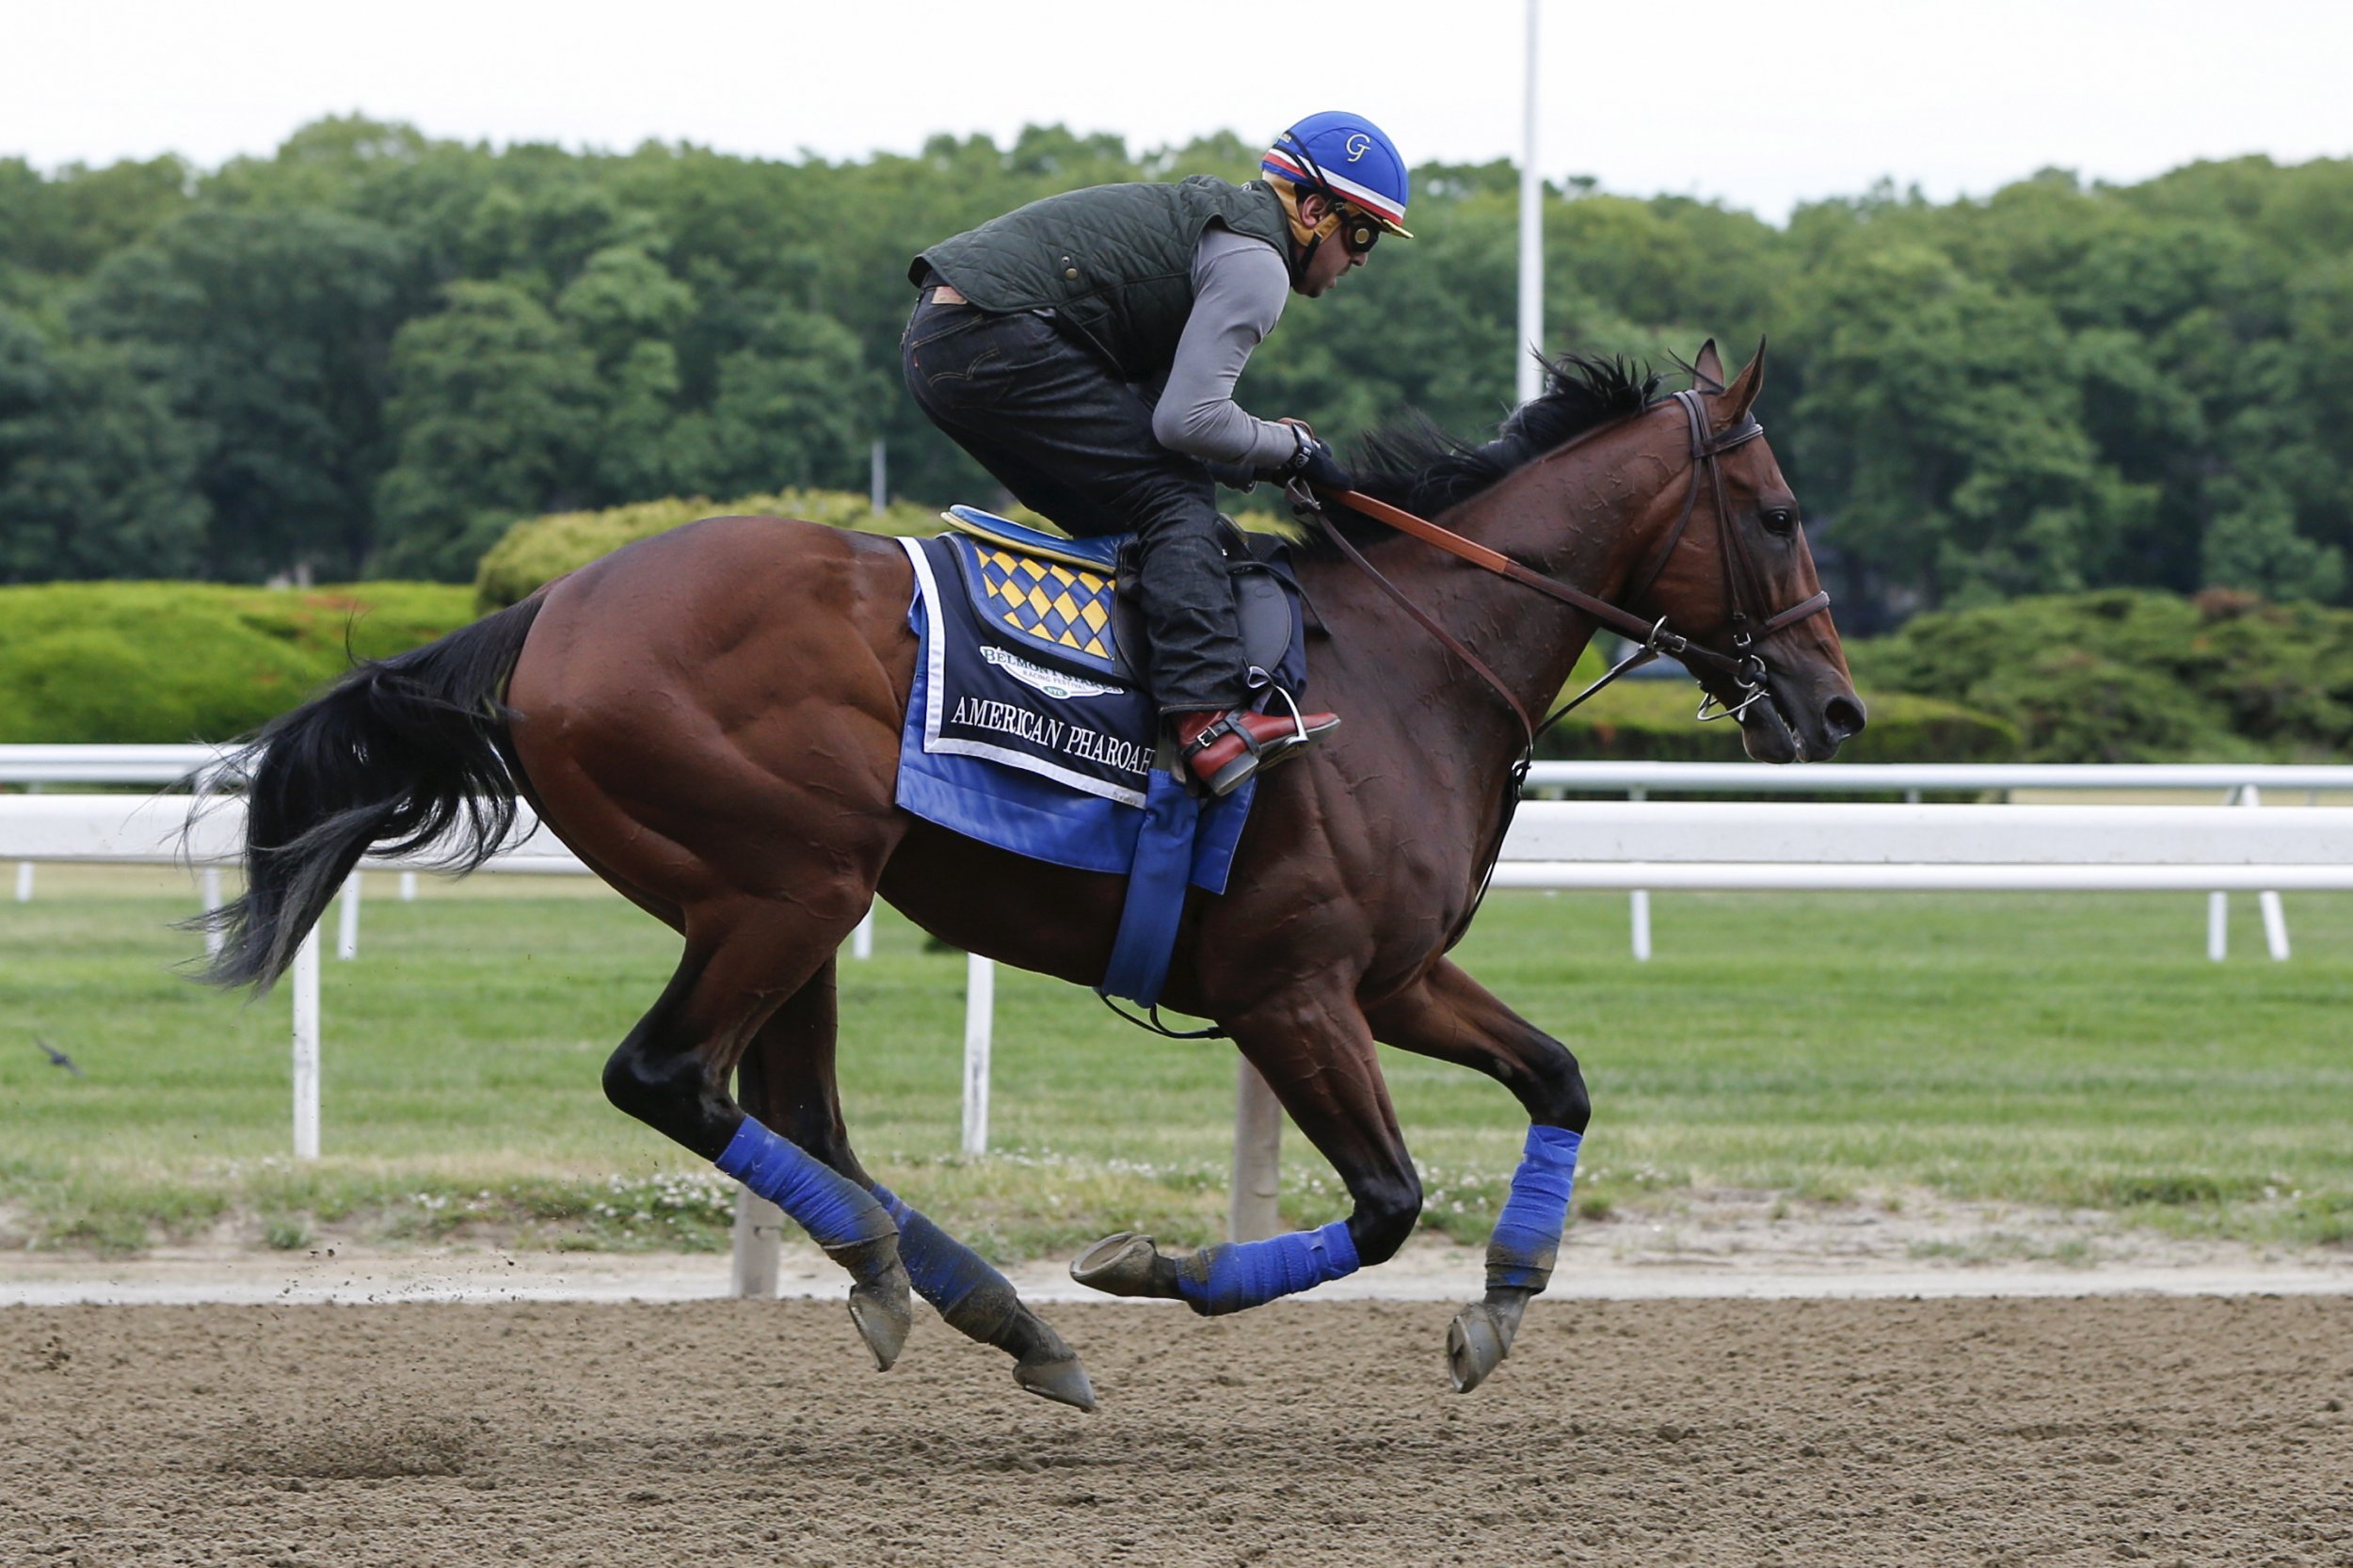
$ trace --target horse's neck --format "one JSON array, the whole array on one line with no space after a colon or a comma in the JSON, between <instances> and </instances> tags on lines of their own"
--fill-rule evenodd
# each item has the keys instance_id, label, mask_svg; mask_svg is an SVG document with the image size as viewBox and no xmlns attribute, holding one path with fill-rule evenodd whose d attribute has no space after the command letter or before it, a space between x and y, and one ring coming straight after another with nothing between
<instances>
[{"instance_id":1,"label":"horse's neck","mask_svg":"<svg viewBox=\"0 0 2353 1568\"><path fill-rule=\"evenodd\" d=\"M1631 575L1640 546L1638 520L1653 497L1649 487L1605 484L1583 453L1523 469L1443 517L1444 526L1604 600L1613 599ZM1379 551L1373 563L1400 590L1457 638L1495 674L1532 720L1541 721L1595 631L1589 617L1538 591L1417 541L1401 539ZM1345 634L1376 637L1395 653L1395 682L1400 687L1427 684L1429 691L1399 692L1407 700L1444 694L1443 710L1461 716L1480 753L1494 752L1505 762L1517 755L1526 738L1516 715L1385 595L1352 590L1344 596L1356 622ZM1343 579L1362 577L1353 563L1334 562L1326 569Z\"/></svg>"}]
</instances>

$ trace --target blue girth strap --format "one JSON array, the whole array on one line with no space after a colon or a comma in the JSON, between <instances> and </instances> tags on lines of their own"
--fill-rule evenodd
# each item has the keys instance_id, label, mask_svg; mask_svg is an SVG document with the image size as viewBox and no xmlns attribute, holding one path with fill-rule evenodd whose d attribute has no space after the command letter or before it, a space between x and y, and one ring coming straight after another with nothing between
<instances>
[{"instance_id":1,"label":"blue girth strap","mask_svg":"<svg viewBox=\"0 0 2353 1568\"><path fill-rule=\"evenodd\" d=\"M1189 883L1201 803L1171 773L1156 767L1149 776L1144 819L1140 829L1120 922L1105 977L1096 989L1103 995L1128 998L1148 1008L1157 1003L1167 976Z\"/></svg>"}]
</instances>

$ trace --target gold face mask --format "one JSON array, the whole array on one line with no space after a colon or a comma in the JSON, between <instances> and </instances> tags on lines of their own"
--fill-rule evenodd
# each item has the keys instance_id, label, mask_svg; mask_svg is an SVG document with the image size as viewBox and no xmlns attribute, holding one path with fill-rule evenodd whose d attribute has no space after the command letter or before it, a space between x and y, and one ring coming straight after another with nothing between
<instances>
[{"instance_id":1,"label":"gold face mask","mask_svg":"<svg viewBox=\"0 0 2353 1568\"><path fill-rule=\"evenodd\" d=\"M1281 202L1296 243L1304 248L1318 240L1331 238L1341 225L1341 210L1336 202L1321 223L1313 225L1306 224L1301 216L1299 187L1286 181L1273 181L1273 184Z\"/></svg>"},{"instance_id":2,"label":"gold face mask","mask_svg":"<svg viewBox=\"0 0 2353 1568\"><path fill-rule=\"evenodd\" d=\"M1309 226L1301 216L1299 188L1288 182L1273 182L1297 248L1290 261L1295 284L1306 261L1324 241L1336 237L1350 256L1361 256L1371 249L1383 232L1377 222L1353 208L1326 197L1330 207L1321 222Z\"/></svg>"}]
</instances>

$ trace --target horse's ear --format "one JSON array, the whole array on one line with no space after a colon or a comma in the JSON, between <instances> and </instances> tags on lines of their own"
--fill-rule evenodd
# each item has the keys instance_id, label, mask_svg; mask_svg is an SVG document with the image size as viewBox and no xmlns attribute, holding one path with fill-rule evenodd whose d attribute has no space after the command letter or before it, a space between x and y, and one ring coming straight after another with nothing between
<instances>
[{"instance_id":1,"label":"horse's ear","mask_svg":"<svg viewBox=\"0 0 2353 1568\"><path fill-rule=\"evenodd\" d=\"M1718 394L1725 390L1724 369L1714 340L1710 338L1705 342L1690 367L1694 377L1694 390L1708 395Z\"/></svg>"},{"instance_id":2,"label":"horse's ear","mask_svg":"<svg viewBox=\"0 0 2353 1568\"><path fill-rule=\"evenodd\" d=\"M1763 384L1767 346L1766 339L1761 338L1756 352L1724 393L1716 414L1718 424L1727 425L1737 423L1747 416Z\"/></svg>"}]
</instances>

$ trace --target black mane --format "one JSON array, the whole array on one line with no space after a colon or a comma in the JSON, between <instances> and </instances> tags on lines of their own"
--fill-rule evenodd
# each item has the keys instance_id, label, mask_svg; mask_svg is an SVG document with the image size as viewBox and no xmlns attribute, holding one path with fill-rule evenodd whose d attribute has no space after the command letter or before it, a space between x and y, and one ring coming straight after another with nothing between
<instances>
[{"instance_id":1,"label":"black mane","mask_svg":"<svg viewBox=\"0 0 2353 1568\"><path fill-rule=\"evenodd\" d=\"M1360 490L1428 519L1492 486L1528 463L1588 430L1641 412L1654 400L1662 377L1648 367L1623 357L1569 356L1543 360L1547 390L1509 415L1496 439L1472 446L1417 416L1400 425L1378 430L1363 440L1353 472ZM1380 527L1365 537L1387 536L1391 531Z\"/></svg>"}]
</instances>

